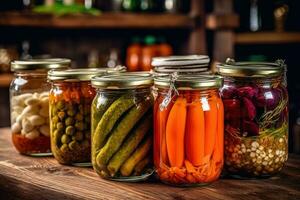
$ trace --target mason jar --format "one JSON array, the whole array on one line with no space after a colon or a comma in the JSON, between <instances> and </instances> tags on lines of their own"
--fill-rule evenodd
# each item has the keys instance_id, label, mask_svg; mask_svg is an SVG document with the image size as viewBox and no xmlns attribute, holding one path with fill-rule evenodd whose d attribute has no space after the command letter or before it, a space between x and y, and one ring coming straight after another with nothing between
<instances>
[{"instance_id":1,"label":"mason jar","mask_svg":"<svg viewBox=\"0 0 300 200\"><path fill-rule=\"evenodd\" d=\"M165 183L178 186L185 186L204 185L212 182L218 179L222 170L223 164L223 145L224 123L223 119L224 115L222 101L219 94L219 88L222 87L222 78L217 76L203 75L178 75L174 74L171 76L161 76L155 77L154 82L156 97L154 105L154 163L157 174L160 180Z\"/></svg>"},{"instance_id":2,"label":"mason jar","mask_svg":"<svg viewBox=\"0 0 300 200\"><path fill-rule=\"evenodd\" d=\"M68 59L62 59L55 58L51 59L43 59L21 60L13 61L11 64L11 70L15 74L10 86L10 103L11 121L12 141L16 149L22 154L33 156L47 156L51 155L50 145L49 116L49 98L48 98L50 86L47 82L47 71L51 69L56 69L69 68L71 61Z\"/></svg>"},{"instance_id":3,"label":"mason jar","mask_svg":"<svg viewBox=\"0 0 300 200\"><path fill-rule=\"evenodd\" d=\"M262 62L237 62L229 59L226 63L218 64L218 71L224 78L224 85L222 89L222 97L225 110L225 164L226 170L231 176L239 178L268 177L281 171L288 157L288 94L286 86L285 66L283 62L266 63Z\"/></svg>"},{"instance_id":4,"label":"mason jar","mask_svg":"<svg viewBox=\"0 0 300 200\"><path fill-rule=\"evenodd\" d=\"M81 166L91 166L90 158L91 150L91 142L90 140L91 136L90 113L92 101L96 93L94 89L91 85L91 77L98 75L102 75L108 73L116 73L120 71L119 69L103 68L85 68L81 69L55 70L48 71L48 78L52 85L49 98L50 116L50 124L51 146L52 152L56 160L61 164Z\"/></svg>"},{"instance_id":5,"label":"mason jar","mask_svg":"<svg viewBox=\"0 0 300 200\"><path fill-rule=\"evenodd\" d=\"M150 177L153 172L152 155L152 112L153 98L151 92L151 88L153 84L153 79L151 74L142 72L130 72L96 77L92 78L92 85L96 88L97 92L92 104L92 162L94 170L103 178L112 180L132 182L142 181Z\"/></svg>"}]
</instances>

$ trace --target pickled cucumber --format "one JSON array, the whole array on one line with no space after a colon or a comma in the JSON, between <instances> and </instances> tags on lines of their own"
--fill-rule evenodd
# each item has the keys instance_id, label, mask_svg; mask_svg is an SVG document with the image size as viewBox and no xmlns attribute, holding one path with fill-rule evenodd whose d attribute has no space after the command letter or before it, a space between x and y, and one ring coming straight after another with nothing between
<instances>
[{"instance_id":1,"label":"pickled cucumber","mask_svg":"<svg viewBox=\"0 0 300 200\"><path fill-rule=\"evenodd\" d=\"M131 108L134 104L135 103L133 98L129 98L128 95L124 95L112 103L110 107L106 110L98 124L94 134L93 135L93 147L95 150L95 152L98 152L103 146L106 138L112 129L116 122L121 116L122 114Z\"/></svg>"},{"instance_id":2,"label":"pickled cucumber","mask_svg":"<svg viewBox=\"0 0 300 200\"><path fill-rule=\"evenodd\" d=\"M134 175L137 176L141 175L147 165L151 162L151 158L149 156L145 158L138 163L134 168Z\"/></svg>"},{"instance_id":3,"label":"pickled cucumber","mask_svg":"<svg viewBox=\"0 0 300 200\"><path fill-rule=\"evenodd\" d=\"M150 148L152 144L152 137L150 136L149 135L145 141L144 139L144 141L129 158L122 166L120 170L122 176L129 176L131 175L134 168L149 152Z\"/></svg>"},{"instance_id":4,"label":"pickled cucumber","mask_svg":"<svg viewBox=\"0 0 300 200\"><path fill-rule=\"evenodd\" d=\"M101 168L106 168L106 166L109 160L113 155L119 148L126 137L130 131L139 120L146 112L150 107L151 105L152 104L146 101L143 101L129 110L129 112L122 118L120 122L113 130L111 134L106 143L97 155L96 160L97 165ZM105 118L105 117L104 115L100 122ZM97 138L98 141L101 138Z\"/></svg>"},{"instance_id":5,"label":"pickled cucumber","mask_svg":"<svg viewBox=\"0 0 300 200\"><path fill-rule=\"evenodd\" d=\"M110 160L108 165L107 168L111 176L114 176L119 169L120 167L128 158L137 147L140 143L146 134L149 130L152 124L152 115L147 115L146 117L139 122L138 126L134 129L130 135L125 141L117 153L115 153L111 160Z\"/></svg>"}]
</instances>

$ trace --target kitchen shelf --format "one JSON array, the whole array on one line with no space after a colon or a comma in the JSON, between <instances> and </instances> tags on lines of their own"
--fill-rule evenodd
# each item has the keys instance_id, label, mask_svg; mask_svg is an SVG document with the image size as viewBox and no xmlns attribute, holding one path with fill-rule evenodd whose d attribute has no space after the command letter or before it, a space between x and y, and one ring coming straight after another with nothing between
<instances>
[{"instance_id":1,"label":"kitchen shelf","mask_svg":"<svg viewBox=\"0 0 300 200\"><path fill-rule=\"evenodd\" d=\"M88 28L121 28L154 29L190 29L194 27L196 23L196 20L188 15L178 14L157 14L159 13L151 14L127 13L103 13L98 16L89 15L85 14L78 14L62 16L57 16L48 14L44 14L12 12L7 12L3 13L0 13L0 26L13 27L52 28L62 28L66 29L77 28L83 29Z\"/></svg>"},{"instance_id":2,"label":"kitchen shelf","mask_svg":"<svg viewBox=\"0 0 300 200\"><path fill-rule=\"evenodd\" d=\"M269 179L245 180L240 180L224 178L212 184L202 187L181 188L164 185L154 180L144 183L129 183L110 181L102 179L90 168L82 168L59 165L55 159L51 157L45 157L35 158L18 154L14 148L11 141L11 132L9 128L2 128L0 132L0 199L7 199L37 200L46 199L50 200L59 199L77 200L82 199L126 199L131 200L148 199L152 200L157 199L221 199L225 200L234 199L300 199L300 155L290 155L287 164L281 173L274 177Z\"/></svg>"},{"instance_id":3,"label":"kitchen shelf","mask_svg":"<svg viewBox=\"0 0 300 200\"><path fill-rule=\"evenodd\" d=\"M8 87L10 84L13 78L13 74L6 73L4 74L0 74L0 87Z\"/></svg>"},{"instance_id":4,"label":"kitchen shelf","mask_svg":"<svg viewBox=\"0 0 300 200\"><path fill-rule=\"evenodd\" d=\"M235 36L235 44L245 45L248 44L276 44L295 43L300 43L300 32L258 32L254 33L236 33Z\"/></svg>"}]
</instances>

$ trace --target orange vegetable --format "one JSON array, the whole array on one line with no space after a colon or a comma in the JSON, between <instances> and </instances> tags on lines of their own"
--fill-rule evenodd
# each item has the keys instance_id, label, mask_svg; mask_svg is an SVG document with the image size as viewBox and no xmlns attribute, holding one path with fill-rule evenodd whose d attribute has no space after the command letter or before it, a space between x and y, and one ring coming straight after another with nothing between
<instances>
[{"instance_id":1,"label":"orange vegetable","mask_svg":"<svg viewBox=\"0 0 300 200\"><path fill-rule=\"evenodd\" d=\"M217 115L218 111L217 104L215 98L211 98L209 101L209 110L204 112L205 118L205 156L211 156L213 152L215 144L217 127Z\"/></svg>"},{"instance_id":2,"label":"orange vegetable","mask_svg":"<svg viewBox=\"0 0 300 200\"><path fill-rule=\"evenodd\" d=\"M185 140L185 150L187 158L194 166L198 166L202 164L202 160L204 156L204 146L205 132L204 113L203 111L201 102L196 100L191 103L188 107L187 112L187 120Z\"/></svg>"},{"instance_id":3,"label":"orange vegetable","mask_svg":"<svg viewBox=\"0 0 300 200\"><path fill-rule=\"evenodd\" d=\"M217 98L218 113L217 122L217 132L215 148L214 150L213 157L214 162L219 162L223 163L224 153L224 110L222 100L219 98Z\"/></svg>"},{"instance_id":4,"label":"orange vegetable","mask_svg":"<svg viewBox=\"0 0 300 200\"><path fill-rule=\"evenodd\" d=\"M170 112L167 122L166 131L166 138L167 150L170 163L172 167L181 167L183 163L184 159L184 136L185 132L186 114L187 112L186 107L187 103L185 98L179 97L178 97Z\"/></svg>"},{"instance_id":5,"label":"orange vegetable","mask_svg":"<svg viewBox=\"0 0 300 200\"><path fill-rule=\"evenodd\" d=\"M185 162L185 166L187 170L188 173L192 173L196 172L196 171L193 165L187 160L183 161Z\"/></svg>"}]
</instances>

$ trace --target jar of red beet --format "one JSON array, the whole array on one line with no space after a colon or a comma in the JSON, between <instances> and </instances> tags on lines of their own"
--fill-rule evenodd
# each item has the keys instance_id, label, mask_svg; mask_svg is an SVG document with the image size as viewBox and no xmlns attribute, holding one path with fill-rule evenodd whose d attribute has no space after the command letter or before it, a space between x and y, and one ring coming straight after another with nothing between
<instances>
[{"instance_id":1,"label":"jar of red beet","mask_svg":"<svg viewBox=\"0 0 300 200\"><path fill-rule=\"evenodd\" d=\"M286 86L285 65L281 60L274 63L250 62L236 62L229 58L226 63L218 64L218 71L224 78L224 85L221 91L225 113L225 167L228 173L232 176L238 178L268 177L281 171L288 157L288 95Z\"/></svg>"},{"instance_id":2,"label":"jar of red beet","mask_svg":"<svg viewBox=\"0 0 300 200\"><path fill-rule=\"evenodd\" d=\"M32 59L34 60L18 61L13 61L11 64L11 69L14 73L14 78L12 81L10 88L10 102L11 120L12 140L15 147L20 153L33 156L46 156L51 155L50 144L49 107L49 98L48 98L50 86L47 81L47 71L51 69L58 69L69 68L71 61L68 59Z\"/></svg>"},{"instance_id":3,"label":"jar of red beet","mask_svg":"<svg viewBox=\"0 0 300 200\"><path fill-rule=\"evenodd\" d=\"M183 75L173 76L161 76L155 77L154 82L157 95L154 105L154 163L158 177L162 182L173 185L180 186L206 185L218 179L223 168L224 118L223 104L219 92L219 88L222 87L222 78L217 76Z\"/></svg>"}]
</instances>

